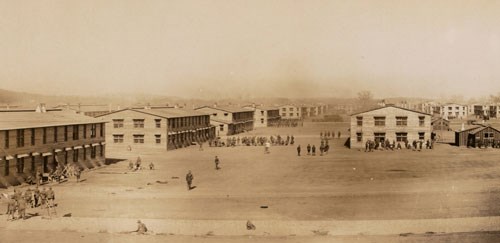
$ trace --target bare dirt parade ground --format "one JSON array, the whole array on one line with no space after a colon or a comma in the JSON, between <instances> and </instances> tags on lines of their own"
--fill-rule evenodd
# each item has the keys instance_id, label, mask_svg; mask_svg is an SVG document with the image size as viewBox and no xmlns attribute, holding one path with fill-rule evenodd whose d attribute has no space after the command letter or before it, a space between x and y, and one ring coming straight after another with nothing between
<instances>
[{"instance_id":1,"label":"bare dirt parade ground","mask_svg":"<svg viewBox=\"0 0 500 243\"><path fill-rule=\"evenodd\" d=\"M294 146L273 146L270 154L265 154L263 146L210 147L206 143L201 151L195 146L167 152L161 149L121 151L112 148L108 141L107 157L125 160L83 173L84 182L76 183L74 179L61 184L51 184L56 193L57 213L50 220L44 210L27 208L27 214L40 214L25 220L7 221L5 199L0 200L0 242L244 242L498 242L500 238L500 149L466 149L438 143L433 150L376 151L369 153L355 149L351 150L343 146L348 136L348 123L305 123L303 128L261 128L238 136L295 135ZM340 131L342 138L330 139L330 152L323 156L307 156L306 144L320 145L320 131ZM134 160L141 155L143 167L154 161L156 170L128 171L128 159ZM136 229L138 218L150 229L146 236L127 233ZM192 171L196 188L188 192L185 177L188 170ZM220 159L222 170L215 170L214 158L216 154ZM246 230L247 219L256 225L256 230ZM303 156L297 156L296 146L301 144ZM12 194L13 188L0 191ZM24 192L27 185L19 186Z\"/></svg>"}]
</instances>

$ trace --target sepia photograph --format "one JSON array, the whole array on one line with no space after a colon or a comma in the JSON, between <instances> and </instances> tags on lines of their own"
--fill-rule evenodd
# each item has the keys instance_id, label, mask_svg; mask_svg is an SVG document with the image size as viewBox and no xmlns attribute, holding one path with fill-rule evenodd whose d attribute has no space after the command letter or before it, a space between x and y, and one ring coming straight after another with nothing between
<instances>
[{"instance_id":1,"label":"sepia photograph","mask_svg":"<svg viewBox=\"0 0 500 243\"><path fill-rule=\"evenodd\" d=\"M500 243L500 1L490 0L165 0L0 0L0 243L167 243L290 243L439 243L443 242Z\"/></svg>"}]
</instances>

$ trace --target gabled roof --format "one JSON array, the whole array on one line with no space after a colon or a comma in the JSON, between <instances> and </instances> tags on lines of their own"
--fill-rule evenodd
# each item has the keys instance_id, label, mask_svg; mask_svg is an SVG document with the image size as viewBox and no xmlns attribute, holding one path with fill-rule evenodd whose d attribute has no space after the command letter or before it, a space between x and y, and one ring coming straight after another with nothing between
<instances>
[{"instance_id":1,"label":"gabled roof","mask_svg":"<svg viewBox=\"0 0 500 243\"><path fill-rule=\"evenodd\" d=\"M386 106L373 108L368 110L351 114L351 116L358 115L360 114L369 112L382 109L389 108L395 108L403 110L408 111L425 115L431 116L432 115L424 112L423 112L410 109L400 107L391 105L387 106L386 104Z\"/></svg>"},{"instance_id":2,"label":"gabled roof","mask_svg":"<svg viewBox=\"0 0 500 243\"><path fill-rule=\"evenodd\" d=\"M466 132L470 134L475 134L485 129L490 128L500 133L500 131L497 129L489 125L486 125L478 124L474 127L473 127L466 129L462 131L457 131L455 132L461 133Z\"/></svg>"},{"instance_id":3,"label":"gabled roof","mask_svg":"<svg viewBox=\"0 0 500 243\"><path fill-rule=\"evenodd\" d=\"M128 111L132 111L146 114L163 118L174 118L181 117L202 116L207 115L207 114L200 112L192 110L177 108L154 109L137 109L127 108L100 115L96 117L104 117L111 114L117 113L128 110Z\"/></svg>"},{"instance_id":4,"label":"gabled roof","mask_svg":"<svg viewBox=\"0 0 500 243\"><path fill-rule=\"evenodd\" d=\"M256 109L268 111L271 110L279 110L279 108L278 107L264 106L259 106L253 107L250 105L248 106L243 106L243 108L248 108L253 110L254 108Z\"/></svg>"},{"instance_id":5,"label":"gabled roof","mask_svg":"<svg viewBox=\"0 0 500 243\"><path fill-rule=\"evenodd\" d=\"M240 107L232 106L215 106L217 107L209 106L204 106L200 107L194 109L196 110L200 110L198 109L206 108L218 110L224 111L232 113L245 112L253 111L253 109L244 108Z\"/></svg>"},{"instance_id":6,"label":"gabled roof","mask_svg":"<svg viewBox=\"0 0 500 243\"><path fill-rule=\"evenodd\" d=\"M442 117L434 117L436 118L432 118L431 122L434 122L439 120L443 120L447 122L448 122L450 121Z\"/></svg>"},{"instance_id":7,"label":"gabled roof","mask_svg":"<svg viewBox=\"0 0 500 243\"><path fill-rule=\"evenodd\" d=\"M45 112L25 111L4 111L0 112L0 130L21 129L32 128L45 127L60 126L71 125L86 124L101 123L104 121L87 116L81 115L71 111L50 111Z\"/></svg>"}]
</instances>

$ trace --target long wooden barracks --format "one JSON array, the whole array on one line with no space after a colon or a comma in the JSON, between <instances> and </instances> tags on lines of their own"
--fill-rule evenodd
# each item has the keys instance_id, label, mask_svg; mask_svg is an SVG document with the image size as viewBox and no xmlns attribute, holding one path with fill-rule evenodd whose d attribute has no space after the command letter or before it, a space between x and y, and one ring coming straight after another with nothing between
<instances>
[{"instance_id":1,"label":"long wooden barracks","mask_svg":"<svg viewBox=\"0 0 500 243\"><path fill-rule=\"evenodd\" d=\"M53 110L48 110L42 105L35 110L5 110L0 112L0 186L6 187L22 183L28 176L32 175L37 171L48 173L55 171L58 166L73 164L83 169L100 166L105 163L105 126L103 121L69 111Z\"/></svg>"},{"instance_id":2,"label":"long wooden barracks","mask_svg":"<svg viewBox=\"0 0 500 243\"><path fill-rule=\"evenodd\" d=\"M351 115L350 134L350 148L364 148L367 140L382 142L386 140L398 142L403 142L406 140L411 143L413 141L425 141L431 139L431 115L426 113L407 109L390 105L362 112Z\"/></svg>"},{"instance_id":3,"label":"long wooden barracks","mask_svg":"<svg viewBox=\"0 0 500 243\"><path fill-rule=\"evenodd\" d=\"M146 147L154 147L163 148L169 150L190 146L193 142L204 142L214 138L215 134L215 127L210 124L210 119L209 115L191 110L176 108L149 108L141 109L127 108L96 117L107 121L106 136L110 138L109 146L120 148L140 149Z\"/></svg>"},{"instance_id":4,"label":"long wooden barracks","mask_svg":"<svg viewBox=\"0 0 500 243\"><path fill-rule=\"evenodd\" d=\"M210 115L210 123L216 127L217 136L221 136L232 135L244 132L253 130L254 126L254 111L253 109L237 107L225 106L205 106L194 109L204 113Z\"/></svg>"}]
</instances>

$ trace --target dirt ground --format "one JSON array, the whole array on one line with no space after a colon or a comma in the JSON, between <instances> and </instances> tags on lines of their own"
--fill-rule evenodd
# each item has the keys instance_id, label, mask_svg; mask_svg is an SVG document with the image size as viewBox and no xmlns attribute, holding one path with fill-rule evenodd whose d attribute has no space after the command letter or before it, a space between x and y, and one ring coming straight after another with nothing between
<instances>
[{"instance_id":1,"label":"dirt ground","mask_svg":"<svg viewBox=\"0 0 500 243\"><path fill-rule=\"evenodd\" d=\"M412 151L379 151L368 153L343 147L348 135L348 123L306 123L302 128L264 128L240 135L295 135L295 146L271 146L271 154L265 154L262 146L241 146L226 148L203 147L203 152L196 146L167 152L160 149L121 151L108 147L107 157L126 160L82 174L85 182L77 183L73 179L68 182L52 185L56 193L57 215L47 220L47 211L28 209L28 213L39 214L24 221L6 222L6 215L0 215L0 242L29 242L30 236L43 238L42 242L140 242L248 242L252 241L265 242L457 242L492 242L499 237L500 195L500 149L471 149L454 147L447 144L438 144L434 150ZM307 156L306 144L320 145L320 131L341 131L343 137L330 140L331 151L326 155ZM135 160L140 155L144 165L154 162L156 170L129 171L127 159ZM135 230L137 218L147 223L151 235L141 236L123 233ZM188 191L184 177L189 169L193 172L196 189ZM244 224L249 219L258 227L256 231L247 231ZM216 154L220 158L222 170L215 170L214 158ZM303 155L297 156L296 147L300 143ZM6 208L5 200L0 200L0 207ZM13 188L0 192L11 193Z\"/></svg>"}]
</instances>

